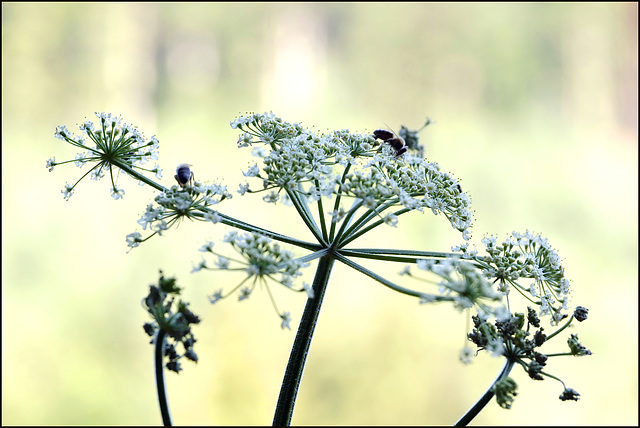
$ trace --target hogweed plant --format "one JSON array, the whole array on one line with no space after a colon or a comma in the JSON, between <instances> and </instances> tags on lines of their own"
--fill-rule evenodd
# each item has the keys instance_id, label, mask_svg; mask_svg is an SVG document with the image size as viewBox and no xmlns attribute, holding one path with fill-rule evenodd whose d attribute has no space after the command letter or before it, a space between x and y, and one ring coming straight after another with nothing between
<instances>
[{"instance_id":1,"label":"hogweed plant","mask_svg":"<svg viewBox=\"0 0 640 428\"><path fill-rule=\"evenodd\" d=\"M483 253L470 244L472 221L470 199L453 176L442 171L438 164L424 159L417 131L402 127L398 134L384 128L362 134L341 130L325 133L314 132L297 123L289 123L271 113L242 115L231 122L231 127L239 131L238 148L249 148L256 161L242 174L251 181L239 185L238 195L258 194L266 204L280 204L295 211L314 238L313 243L256 226L225 214L222 208L233 195L220 183L198 181L189 164L177 165L174 184L167 188L152 178L162 178L160 166L144 167L148 162L157 160L159 144L155 136L147 139L137 128L110 114L97 113L98 124L87 121L79 125L80 135L73 135L64 125L57 128L54 136L82 150L73 160L58 162L53 157L45 163L51 172L55 166L73 162L89 169L73 184L65 184L62 194L68 200L86 175L96 180L108 175L111 197L121 199L126 192L117 184L118 170L158 192L138 221L141 229L126 236L129 251L186 219L203 222L205 227L231 227L221 244L234 252L219 251L213 241L202 243L198 250L204 254L191 271L239 271L239 282L212 291L208 298L212 304L233 295L239 300L247 299L259 288L265 290L283 329L290 329L292 315L277 305L274 287L278 284L307 298L283 379L272 425L290 425L305 363L333 267L337 261L391 289L415 299L421 304L449 303L472 319L473 329L467 333L468 344L460 351L459 360L468 364L481 350L505 360L504 366L484 395L455 424L467 425L495 395L498 406L510 409L518 388L509 374L518 365L534 380L552 379L561 383L560 400L578 400L579 394L548 370L550 359L562 356L580 356L592 354L579 342L577 334L571 334L564 347L548 345L560 332L587 318L587 309L578 305L570 310L570 281L566 278L560 258L544 236L528 232L514 232L501 242L491 234L482 238ZM164 368L179 374L183 358L197 363L193 326L201 321L181 298L175 278L165 278L161 271L158 283L151 286L142 304L153 320L142 326L154 345L158 394L163 424L172 425L164 385ZM357 248L355 241L384 227L399 227L400 216L416 211L440 217L461 234L461 243L447 251L407 250L383 248ZM366 259L402 264L398 278L386 278L360 264ZM317 262L312 284L300 283L303 270Z\"/></svg>"}]
</instances>

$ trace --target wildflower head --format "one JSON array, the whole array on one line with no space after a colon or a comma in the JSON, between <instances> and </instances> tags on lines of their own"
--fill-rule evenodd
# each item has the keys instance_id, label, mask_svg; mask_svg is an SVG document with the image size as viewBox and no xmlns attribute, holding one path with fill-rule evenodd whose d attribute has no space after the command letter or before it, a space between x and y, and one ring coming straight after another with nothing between
<instances>
[{"instance_id":1,"label":"wildflower head","mask_svg":"<svg viewBox=\"0 0 640 428\"><path fill-rule=\"evenodd\" d=\"M153 234L159 234L185 219L204 221L214 223L222 222L224 217L212 208L223 200L232 197L225 186L220 184L205 184L196 182L192 187L184 188L175 185L159 194L154 199L155 204L149 204L138 222L144 230L150 229ZM132 248L151 237L142 239L138 231L127 236L127 244Z\"/></svg>"},{"instance_id":2,"label":"wildflower head","mask_svg":"<svg viewBox=\"0 0 640 428\"><path fill-rule=\"evenodd\" d=\"M282 312L278 309L269 284L274 282L279 283L292 290L306 293L309 298L313 298L313 289L305 283L300 287L293 286L295 281L302 273L302 269L309 265L296 257L288 250L283 248L266 236L256 233L240 233L232 231L225 236L224 241L232 247L242 260L238 260L216 252L212 242L205 243L199 250L215 257L211 262L204 259L195 266L192 273L203 269L210 270L244 271L246 276L238 285L226 293L221 289L214 292L209 298L210 302L214 303L237 292L239 302L248 299L258 286L266 289L275 310L282 322L282 327L289 327L290 317L290 312Z\"/></svg>"},{"instance_id":3,"label":"wildflower head","mask_svg":"<svg viewBox=\"0 0 640 428\"><path fill-rule=\"evenodd\" d=\"M417 150L407 146L409 150L400 157L394 148L370 134L358 134L343 130L322 134L304 128L299 124L290 124L270 113L245 115L234 120L230 126L241 130L238 145L242 147L253 145L263 145L270 150L262 157L263 167L254 166L244 175L261 179L261 191L266 192L265 201L276 203L282 194L304 197L311 201L318 201L322 198L332 199L336 202L327 223L337 222L337 213L349 211L339 201L351 199L355 201L351 208L351 215L344 216L347 220L360 208L367 210L369 214L367 221L379 221L395 227L399 215L409 211L429 209L435 214L443 214L454 228L469 235L472 220L469 199L452 176L442 172L436 163L426 161ZM405 129L404 134L411 138L412 144L417 146L417 132L412 133Z\"/></svg>"},{"instance_id":4,"label":"wildflower head","mask_svg":"<svg viewBox=\"0 0 640 428\"><path fill-rule=\"evenodd\" d=\"M473 258L480 263L487 278L497 283L499 291L507 295L514 288L529 299L533 297L539 305L541 315L551 315L554 325L567 316L562 311L568 309L569 280L565 277L561 259L545 238L527 231L523 234L515 232L500 244L493 236L485 237L482 241L486 248L487 256L478 256ZM525 280L534 282L526 284Z\"/></svg>"},{"instance_id":5,"label":"wildflower head","mask_svg":"<svg viewBox=\"0 0 640 428\"><path fill-rule=\"evenodd\" d=\"M66 199L70 197L78 183L87 175L96 180L108 175L111 182L111 194L114 199L119 199L123 197L125 191L117 186L117 172L122 171L135 178L139 179L141 175L139 171L152 172L159 176L162 172L157 164L152 168L146 168L142 166L151 160L157 161L158 155L159 143L155 136L148 139L134 126L123 122L121 118L107 113L95 113L99 120L97 125L88 120L79 125L80 135L76 136L69 131L66 126L57 126L54 136L81 150L74 159L58 162L53 157L46 162L46 166L51 172L55 166L72 162L81 169L85 164L90 165L89 170L78 180L72 185L66 185L63 192Z\"/></svg>"},{"instance_id":6,"label":"wildflower head","mask_svg":"<svg viewBox=\"0 0 640 428\"><path fill-rule=\"evenodd\" d=\"M438 293L442 296L447 297L453 302L455 307L460 310L475 307L486 314L496 312L492 305L503 297L493 289L491 285L478 268L466 261L453 258L441 260L427 259L418 260L417 265L418 269L434 274L440 279L432 282L438 286ZM406 273L413 276L407 269Z\"/></svg>"}]
</instances>

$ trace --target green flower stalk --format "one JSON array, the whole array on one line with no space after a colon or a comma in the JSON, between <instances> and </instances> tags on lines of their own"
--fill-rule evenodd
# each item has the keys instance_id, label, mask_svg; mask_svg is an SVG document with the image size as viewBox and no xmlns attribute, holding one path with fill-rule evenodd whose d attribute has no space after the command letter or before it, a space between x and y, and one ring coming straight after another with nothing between
<instances>
[{"instance_id":1,"label":"green flower stalk","mask_svg":"<svg viewBox=\"0 0 640 428\"><path fill-rule=\"evenodd\" d=\"M211 240L199 247L204 256L193 265L192 273L204 271L231 271L240 276L234 286L217 288L207 297L212 304L235 294L241 302L260 289L266 292L282 329L290 329L294 316L278 306L274 283L307 297L285 373L272 424L283 427L291 423L297 394L326 291L336 262L346 265L390 289L411 297L421 304L448 302L457 310L474 311L472 332L467 332L467 341L507 362L494 383L458 424L466 424L495 396L499 405L508 409L515 399L517 384L507 375L518 364L534 379L557 378L545 371L548 357L591 354L578 341L577 335L570 336L568 353L545 354L538 349L570 325L573 320L584 321L588 310L579 306L566 323L549 335L540 325L540 317L549 316L551 327L556 327L568 316L570 283L566 278L557 253L541 235L514 233L500 245L493 236L482 239L487 255L481 255L470 244L472 224L471 200L454 177L426 158L417 134L432 122L428 119L418 131L402 126L398 134L383 129L363 134L342 130L320 133L282 119L271 113L243 115L231 121L231 127L240 131L236 146L250 149L256 160L242 174L248 181L238 185L238 195L260 194L264 202L293 208L313 237L313 243L253 225L223 213L225 205L233 196L221 183L198 182L188 163L176 167L176 183L167 188L148 177L151 172L161 179L159 166L147 170L140 165L157 157L158 142L154 137L147 141L135 128L108 114L98 113L99 127L87 121L79 126L84 135L76 138L64 127L58 127L55 136L84 151L73 160L57 163L53 157L46 162L47 169L69 162L94 165L73 185L66 184L63 194L68 199L84 176L100 177L109 172L113 198L120 199L125 193L116 184L118 170L157 190L153 203L147 205L138 223L145 235L136 230L125 237L130 250L170 229L186 219L214 227L231 226L220 250ZM143 304L155 321L144 326L148 335L155 335L156 363L161 356L169 358L166 368L180 372L179 358L197 361L191 327L199 321L184 302L174 300L180 289L161 275L159 286L152 286ZM459 232L464 243L445 252L416 249L360 248L353 246L358 239L383 227L400 228L400 218L410 212L431 213ZM405 265L397 278L387 278L360 264L362 259L400 263ZM162 372L157 377L163 422L171 425L165 396ZM526 312L516 312L510 290L515 289L530 306ZM312 285L301 280L304 269L316 264ZM579 394L565 386L561 400L576 400ZM473 351L466 345L459 356L463 362L471 362Z\"/></svg>"}]
</instances>

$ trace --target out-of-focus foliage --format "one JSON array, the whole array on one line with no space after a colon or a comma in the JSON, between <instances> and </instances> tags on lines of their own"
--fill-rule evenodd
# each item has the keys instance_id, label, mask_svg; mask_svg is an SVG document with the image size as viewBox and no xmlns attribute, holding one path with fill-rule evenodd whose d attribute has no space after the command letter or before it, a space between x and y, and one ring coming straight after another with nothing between
<instances>
[{"instance_id":1,"label":"out-of-focus foliage","mask_svg":"<svg viewBox=\"0 0 640 428\"><path fill-rule=\"evenodd\" d=\"M239 113L271 110L288 121L302 121L306 126L367 132L383 126L418 128L429 115L435 122L420 133L426 156L460 179L474 206L476 243L484 232L500 235L528 228L545 234L558 250L575 289L572 300L590 309L590 320L579 336L594 353L588 360L558 362L553 369L581 393L580 402L539 401L559 394L556 384L519 381L518 399L508 412L492 404L474 421L481 424L638 424L637 343L637 180L637 3L542 4L314 3L296 4L2 3L2 424L159 424L150 347L140 325L147 320L140 303L160 268L178 279L195 312L202 315L197 366L167 379L173 417L177 424L270 424L294 333L273 326L271 308L258 298L240 303L229 301L210 307L206 298L225 277L189 271L205 238L221 237L225 229L189 224L127 254L125 239L154 194L130 181L124 200L112 201L107 184L84 181L67 203L60 192L65 182L82 172L70 166L48 173L44 163L49 156L71 157L67 147L52 136L57 125L78 123L98 110L119 114L160 140L160 163L170 186L176 164L190 162L198 179L222 179L234 190L250 160L235 148L237 136L228 123ZM423 307L339 267L334 271L310 354L293 422L299 424L446 424L454 422L488 386L500 369L500 361L482 357L469 366L458 364L457 353L464 344L466 319L448 307ZM392 246L439 251L459 243L458 235L426 215L417 215L376 238ZM231 215L295 235L303 227L256 198L238 196L227 206ZM295 328L302 309L301 299L278 296L291 310Z\"/></svg>"}]
</instances>

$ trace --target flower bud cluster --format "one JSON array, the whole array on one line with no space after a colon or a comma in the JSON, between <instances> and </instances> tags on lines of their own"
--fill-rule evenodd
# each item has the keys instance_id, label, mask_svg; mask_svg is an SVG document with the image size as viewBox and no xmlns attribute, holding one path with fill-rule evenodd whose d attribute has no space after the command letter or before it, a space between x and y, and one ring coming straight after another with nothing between
<instances>
[{"instance_id":1,"label":"flower bud cluster","mask_svg":"<svg viewBox=\"0 0 640 428\"><path fill-rule=\"evenodd\" d=\"M544 376L559 380L564 386L564 392L560 397L563 401L568 399L577 400L579 396L575 391L568 389L560 379L544 371L550 357L565 355L582 356L592 354L589 350L579 343L577 335L572 334L567 342L569 347L569 352L556 354L542 353L537 349L547 343L561 331L568 326L574 317L581 316L584 312L579 310L580 314L575 313L566 325L551 335L544 334L544 328L540 326L540 320L535 310L528 306L527 315L519 313L496 319L493 323L489 322L489 318L481 315L472 317L474 327L472 332L468 334L468 339L476 345L479 351L488 350L495 356L504 356L510 363L516 363L521 366L531 379L538 380L544 380ZM504 379L502 383L498 382L494 385L494 391L499 405L504 408L510 408L516 388L515 381L509 380L509 388L502 389L506 385ZM536 329L534 333L529 332L532 328Z\"/></svg>"},{"instance_id":2,"label":"flower bud cluster","mask_svg":"<svg viewBox=\"0 0 640 428\"><path fill-rule=\"evenodd\" d=\"M178 373L182 368L179 360L183 357L194 362L199 360L193 349L196 339L191 330L191 325L200 323L200 318L188 309L188 304L180 299L176 301L176 297L180 295L180 288L175 285L175 278L165 278L160 270L160 278L157 286L151 284L149 294L143 300L143 305L154 321L143 324L144 331L150 336L154 337L158 331L163 332L162 338L166 338L163 349L163 355L168 361L166 365L167 369ZM152 343L157 337L156 335Z\"/></svg>"}]
</instances>

